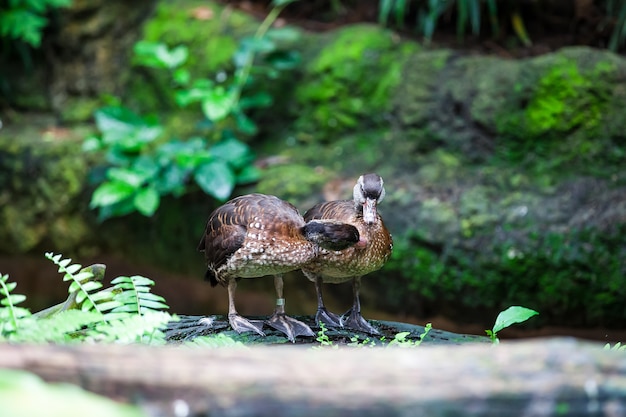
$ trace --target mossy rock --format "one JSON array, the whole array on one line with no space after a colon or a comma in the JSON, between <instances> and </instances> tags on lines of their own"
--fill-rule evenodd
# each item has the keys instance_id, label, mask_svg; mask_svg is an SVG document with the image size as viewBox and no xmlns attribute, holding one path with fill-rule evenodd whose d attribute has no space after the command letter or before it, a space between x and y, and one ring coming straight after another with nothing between
<instances>
[{"instance_id":1,"label":"mossy rock","mask_svg":"<svg viewBox=\"0 0 626 417\"><path fill-rule=\"evenodd\" d=\"M30 127L17 129L11 124L0 131L0 209L1 223L5 226L0 229L0 250L5 253L24 253L45 243L53 243L56 251L77 248L89 235L88 221L83 210L75 204L80 200L86 183L88 168L88 162L80 148L80 131L50 131L42 136L40 129L45 125L40 125L37 117L29 116Z\"/></svg>"},{"instance_id":2,"label":"mossy rock","mask_svg":"<svg viewBox=\"0 0 626 417\"><path fill-rule=\"evenodd\" d=\"M397 35L392 32L374 25L361 24L342 28L332 32L309 38L303 71L303 76L295 91L296 111L297 118L295 126L299 135L312 135L321 140L328 140L334 135L352 130L358 130L383 124L386 116L391 110L391 99L394 91L400 83L405 60L408 55L418 49L417 44L402 41Z\"/></svg>"}]
</instances>

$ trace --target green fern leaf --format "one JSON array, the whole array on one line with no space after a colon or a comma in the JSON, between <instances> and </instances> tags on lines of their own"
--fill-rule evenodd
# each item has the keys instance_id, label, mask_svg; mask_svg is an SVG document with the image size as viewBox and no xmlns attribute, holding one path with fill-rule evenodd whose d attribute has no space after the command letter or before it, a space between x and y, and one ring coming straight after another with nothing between
<instances>
[{"instance_id":1,"label":"green fern leaf","mask_svg":"<svg viewBox=\"0 0 626 417\"><path fill-rule=\"evenodd\" d=\"M30 315L30 311L24 308L18 307L16 306L27 298L23 295L19 294L10 294L16 288L17 284L13 282L8 282L8 274L4 275L0 274L0 295L4 296L0 300L0 305L5 306L0 309L0 338L5 337L11 333L17 331L18 327L18 321L22 318L26 317Z\"/></svg>"},{"instance_id":2,"label":"green fern leaf","mask_svg":"<svg viewBox=\"0 0 626 417\"><path fill-rule=\"evenodd\" d=\"M81 340L77 332L83 331L87 327L95 323L102 322L103 318L101 314L91 311L67 310L54 315L50 317L31 321L26 325L22 326L19 332L10 340L19 342L40 343L64 343Z\"/></svg>"},{"instance_id":3,"label":"green fern leaf","mask_svg":"<svg viewBox=\"0 0 626 417\"><path fill-rule=\"evenodd\" d=\"M125 343L134 343L163 344L165 340L163 332L160 329L165 327L166 324L176 318L165 312L148 312L143 315L132 315L122 319L97 325L94 330L90 335L95 341Z\"/></svg>"}]
</instances>

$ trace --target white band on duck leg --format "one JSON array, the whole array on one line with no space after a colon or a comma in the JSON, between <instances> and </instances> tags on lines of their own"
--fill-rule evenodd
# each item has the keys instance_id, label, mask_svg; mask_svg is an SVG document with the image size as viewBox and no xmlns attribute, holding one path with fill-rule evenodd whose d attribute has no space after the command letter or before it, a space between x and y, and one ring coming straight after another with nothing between
<instances>
[{"instance_id":1,"label":"white band on duck leg","mask_svg":"<svg viewBox=\"0 0 626 417\"><path fill-rule=\"evenodd\" d=\"M284 306L285 304L285 299L283 298L280 298L276 299L276 305L279 306Z\"/></svg>"}]
</instances>

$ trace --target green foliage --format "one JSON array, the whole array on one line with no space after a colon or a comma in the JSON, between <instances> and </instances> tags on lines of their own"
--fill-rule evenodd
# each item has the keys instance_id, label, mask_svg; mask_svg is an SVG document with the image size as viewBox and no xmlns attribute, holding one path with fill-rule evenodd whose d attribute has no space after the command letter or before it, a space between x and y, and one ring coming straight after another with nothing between
<instances>
[{"instance_id":1,"label":"green foliage","mask_svg":"<svg viewBox=\"0 0 626 417\"><path fill-rule=\"evenodd\" d=\"M314 348L320 348L327 347L338 348L338 345L335 345L327 334L328 329L327 329L325 324L324 323L320 323L320 329L316 338L316 340L319 344L319 346L314 346Z\"/></svg>"},{"instance_id":2,"label":"green foliage","mask_svg":"<svg viewBox=\"0 0 626 417\"><path fill-rule=\"evenodd\" d=\"M381 125L385 123L391 109L390 104L392 92L401 80L404 58L418 46L414 44L400 42L392 32L369 25L357 25L340 29L340 33L333 38L333 43L325 45L319 54L307 67L304 82L296 89L296 98L298 106L295 110L297 118L296 125L299 136L306 141L306 134L320 136L326 140L357 127Z\"/></svg>"},{"instance_id":3,"label":"green foliage","mask_svg":"<svg viewBox=\"0 0 626 417\"><path fill-rule=\"evenodd\" d=\"M510 102L500 109L496 117L496 127L498 135L502 138L498 144L496 155L507 165L511 162L524 163L540 174L546 172L562 173L564 168L570 167L580 173L580 165L602 158L612 165L621 163L623 153L607 133L604 116L612 100L611 76L616 70L615 63L608 61L600 61L592 66L572 59L564 58L546 67L539 79L521 81L509 96Z\"/></svg>"},{"instance_id":4,"label":"green foliage","mask_svg":"<svg viewBox=\"0 0 626 417\"><path fill-rule=\"evenodd\" d=\"M72 264L70 259L63 259L61 255L47 253L46 257L59 267L59 272L63 274L63 281L70 283L68 290L69 296L67 302L35 314L15 306L26 298L10 292L16 288L16 283L9 283L6 275L1 276L0 307L0 341L5 340L15 342L42 343L48 342L65 343L85 341L129 343L163 344L166 338L160 329L177 318L161 310L168 308L162 297L150 293L150 288L155 282L142 276L120 277L113 280L113 287L104 289L100 280L104 274L104 269L96 269L95 266L84 268L78 264Z\"/></svg>"},{"instance_id":5,"label":"green foliage","mask_svg":"<svg viewBox=\"0 0 626 417\"><path fill-rule=\"evenodd\" d=\"M528 133L533 136L549 133L559 135L578 127L589 129L597 127L600 122L602 114L602 106L608 99L609 91L598 91L598 86L593 79L598 78L603 74L595 76L582 76L575 61L564 60L561 64L550 69L539 81L535 92L525 111ZM596 92L595 96L592 92Z\"/></svg>"},{"instance_id":6,"label":"green foliage","mask_svg":"<svg viewBox=\"0 0 626 417\"><path fill-rule=\"evenodd\" d=\"M8 282L9 276L0 274L0 335L11 334L16 332L18 328L18 322L22 319L29 316L30 312L26 309L16 305L25 301L26 297L21 294L13 294L12 292L18 284L13 282Z\"/></svg>"},{"instance_id":7,"label":"green foliage","mask_svg":"<svg viewBox=\"0 0 626 417\"><path fill-rule=\"evenodd\" d=\"M623 301L626 296L626 290L623 285L623 275L626 267L624 227L615 225L615 231L602 233L586 230L573 230L561 233L534 233L530 230L519 229L518 233L525 235L523 246L514 242L492 242L481 246L482 252L491 255L477 257L473 250L459 245L439 251L435 248L422 246L416 236L411 243L408 239L395 238L392 257L385 270L406 278L398 282L402 289L406 303L418 301L421 305L435 308L442 303L458 304L459 310L470 311L500 310L508 305L526 305L542 312L542 317L557 325L559 319L567 318L568 325L609 325L623 319L626 311Z\"/></svg>"},{"instance_id":8,"label":"green foliage","mask_svg":"<svg viewBox=\"0 0 626 417\"><path fill-rule=\"evenodd\" d=\"M499 340L496 334L503 329L508 327L514 324L523 322L534 316L539 314L537 311L523 307L517 306L512 306L498 314L494 325L491 330L486 330L486 332L494 344L498 344Z\"/></svg>"},{"instance_id":9,"label":"green foliage","mask_svg":"<svg viewBox=\"0 0 626 417\"><path fill-rule=\"evenodd\" d=\"M375 339L368 337L362 339L357 335L352 336L346 346L356 348L383 346L388 347L392 346L401 347L416 347L420 345L432 328L432 324L428 323L424 328L424 333L420 334L419 339L413 339L409 338L411 332L401 332L396 334L392 340L388 341L385 336ZM328 330L324 323L320 323L320 328L316 341L320 344L312 347L315 349L320 349L326 347L337 349L339 345L334 343L327 333Z\"/></svg>"},{"instance_id":10,"label":"green foliage","mask_svg":"<svg viewBox=\"0 0 626 417\"><path fill-rule=\"evenodd\" d=\"M612 346L608 343L604 345L603 349L606 350L617 351L622 352L626 352L626 345L622 345L621 342L617 342L614 346Z\"/></svg>"},{"instance_id":11,"label":"green foliage","mask_svg":"<svg viewBox=\"0 0 626 417\"><path fill-rule=\"evenodd\" d=\"M43 32L48 23L48 19L46 15L50 10L71 5L71 0L12 0L0 5L0 38L8 39L13 42L20 41L36 48L40 46Z\"/></svg>"},{"instance_id":12,"label":"green foliage","mask_svg":"<svg viewBox=\"0 0 626 417\"><path fill-rule=\"evenodd\" d=\"M283 51L279 45L286 39L294 40L300 34L290 28L269 29L280 12L289 2L283 1L276 4L253 36L243 38L232 57L233 71L219 71L215 79L192 76L191 68L187 67L189 51L185 44L170 48L165 43L142 41L135 45L135 64L158 74L165 72L170 81L171 91L167 95L179 109L196 108L201 114L197 134L184 140L164 136L165 127L153 117L144 117L121 105L103 108L96 112L95 117L100 134L85 140L84 149L105 151L109 165L102 177L97 179L100 184L93 193L90 207L99 209L100 219L123 215L136 211L146 216L152 216L158 208L162 197L166 195L180 196L190 191L192 181L206 193L220 201L227 200L236 185L258 179L259 173L252 164L254 156L243 140L258 133L259 128L250 116L253 111L270 106L274 100L265 86L282 71L294 69L300 60L297 54Z\"/></svg>"},{"instance_id":13,"label":"green foliage","mask_svg":"<svg viewBox=\"0 0 626 417\"><path fill-rule=\"evenodd\" d=\"M46 417L64 417L80 415L86 413L93 417L145 417L146 415L139 407L120 403L105 397L89 392L71 384L47 383L38 376L22 370L6 369L0 369L0 402L4 416L19 417L30 417L42 414L44 408Z\"/></svg>"},{"instance_id":14,"label":"green foliage","mask_svg":"<svg viewBox=\"0 0 626 417\"><path fill-rule=\"evenodd\" d=\"M501 27L509 21L513 30L520 41L527 46L532 44L519 10L519 6L515 7L515 2L509 5L500 3L502 7L498 8L498 2L494 0L458 0L450 1L430 0L426 1L418 0L379 0L379 22L383 25L392 25L404 30L405 22L414 16L415 20L415 30L423 35L426 42L430 42L441 20L447 20L452 15L456 16L456 28L457 36L461 39L469 32L475 36L482 34L484 30L483 20L488 20L492 37L497 37L501 31ZM608 44L609 50L616 51L626 43L626 2L615 0L607 0L599 2L599 6L604 9L606 14L603 19L599 20L597 29L600 33L608 26L612 31Z\"/></svg>"}]
</instances>

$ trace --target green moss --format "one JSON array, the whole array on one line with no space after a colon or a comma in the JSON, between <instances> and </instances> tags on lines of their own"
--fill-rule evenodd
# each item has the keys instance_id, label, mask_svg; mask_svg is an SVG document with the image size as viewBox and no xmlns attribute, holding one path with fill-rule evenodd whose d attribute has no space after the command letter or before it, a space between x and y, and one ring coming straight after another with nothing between
<instances>
[{"instance_id":1,"label":"green moss","mask_svg":"<svg viewBox=\"0 0 626 417\"><path fill-rule=\"evenodd\" d=\"M391 32L374 25L355 25L341 29L337 32L325 35L320 41L323 45L316 56L305 65L304 79L296 91L298 118L296 125L299 132L314 132L315 135L327 136L365 125L370 126L382 123L386 114L390 109L390 101L392 93L399 83L406 56L418 48L415 44L402 42Z\"/></svg>"},{"instance_id":2,"label":"green moss","mask_svg":"<svg viewBox=\"0 0 626 417\"><path fill-rule=\"evenodd\" d=\"M85 122L91 120L95 111L103 105L101 101L97 99L85 97L70 97L64 104L59 116L62 122L67 123Z\"/></svg>"},{"instance_id":3,"label":"green moss","mask_svg":"<svg viewBox=\"0 0 626 417\"><path fill-rule=\"evenodd\" d=\"M562 133L578 127L589 129L597 127L601 119L602 101L590 94L595 84L595 80L588 76L583 76L578 69L576 61L564 60L561 64L549 70L539 81L535 94L525 111L525 116L530 135L543 135L550 131L554 133Z\"/></svg>"},{"instance_id":4,"label":"green moss","mask_svg":"<svg viewBox=\"0 0 626 417\"><path fill-rule=\"evenodd\" d=\"M87 162L75 138L59 139L48 141L37 131L21 131L20 140L15 140L10 130L0 135L0 225L0 250L6 253L25 253L45 241L61 243L58 247L65 247L78 244L88 233L87 221L74 204L84 188L87 174Z\"/></svg>"},{"instance_id":5,"label":"green moss","mask_svg":"<svg viewBox=\"0 0 626 417\"><path fill-rule=\"evenodd\" d=\"M539 79L526 85L517 84L513 90L517 100L521 102L528 100L527 106L519 106L520 110L511 112L510 108L506 109L497 126L499 133L514 140L530 142L540 140L557 140L573 130L583 129L590 136L600 125L610 97L610 86L606 79L609 74L616 70L613 63L599 61L593 70L580 70L580 61L559 57L552 62Z\"/></svg>"},{"instance_id":6,"label":"green moss","mask_svg":"<svg viewBox=\"0 0 626 417\"><path fill-rule=\"evenodd\" d=\"M448 313L463 312L454 319L464 321L474 310L483 321L489 310L493 315L511 305L522 305L539 311L541 315L535 324L614 327L623 321L626 310L623 301L626 294L623 284L623 272L626 267L624 252L626 242L623 225L610 233L585 230L571 230L566 233L531 233L524 249L514 242L500 242L492 237L482 245L481 251L492 256L479 256L472 250L457 246L442 253L434 247L417 245L406 237L394 237L394 251L386 269L390 276L407 276L407 282L395 283L403 286L405 301L418 299L426 310L432 305L436 312L446 305ZM395 305L403 305L404 299L398 299Z\"/></svg>"},{"instance_id":7,"label":"green moss","mask_svg":"<svg viewBox=\"0 0 626 417\"><path fill-rule=\"evenodd\" d=\"M264 171L263 177L257 185L257 190L262 193L276 195L289 201L297 200L309 196L320 189L328 181L333 177L332 172L323 168L313 168L309 166L296 164L271 166Z\"/></svg>"}]
</instances>

